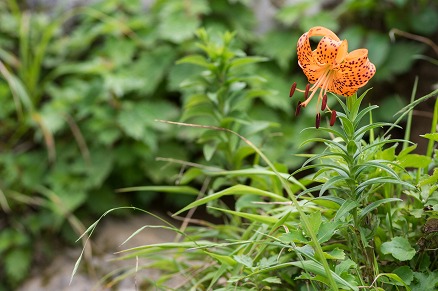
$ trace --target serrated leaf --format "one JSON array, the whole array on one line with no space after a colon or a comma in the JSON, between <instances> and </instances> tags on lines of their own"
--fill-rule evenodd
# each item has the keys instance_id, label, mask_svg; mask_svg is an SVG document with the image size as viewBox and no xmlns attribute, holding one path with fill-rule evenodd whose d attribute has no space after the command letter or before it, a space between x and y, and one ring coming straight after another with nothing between
<instances>
[{"instance_id":1,"label":"serrated leaf","mask_svg":"<svg viewBox=\"0 0 438 291\"><path fill-rule=\"evenodd\" d=\"M329 222L325 222L321 225L319 230L317 234L317 238L319 243L321 244L327 241L334 235L336 231L342 224L340 221L327 221Z\"/></svg>"},{"instance_id":2,"label":"serrated leaf","mask_svg":"<svg viewBox=\"0 0 438 291\"><path fill-rule=\"evenodd\" d=\"M405 261L409 260L413 258L416 252L414 248L412 248L412 247L407 239L403 237L395 237L389 242L384 242L381 246L381 252L384 254L390 254L396 259L401 261Z\"/></svg>"},{"instance_id":3,"label":"serrated leaf","mask_svg":"<svg viewBox=\"0 0 438 291\"><path fill-rule=\"evenodd\" d=\"M410 286L413 288L410 290L415 291L435 291L438 284L438 271L430 272L432 271L427 271L426 273L414 272L414 275L416 283Z\"/></svg>"},{"instance_id":4,"label":"serrated leaf","mask_svg":"<svg viewBox=\"0 0 438 291\"><path fill-rule=\"evenodd\" d=\"M431 185L437 182L438 180L438 169L434 169L434 171L432 175L430 176L426 176L421 179L418 185L420 186Z\"/></svg>"},{"instance_id":5,"label":"serrated leaf","mask_svg":"<svg viewBox=\"0 0 438 291\"><path fill-rule=\"evenodd\" d=\"M308 220L310 224L311 230L312 228L313 233L318 233L319 230L322 223L322 219L321 212L319 211L315 211L308 215L307 216ZM309 236L311 235L307 233L308 237ZM302 223L303 225L303 222Z\"/></svg>"},{"instance_id":6,"label":"serrated leaf","mask_svg":"<svg viewBox=\"0 0 438 291\"><path fill-rule=\"evenodd\" d=\"M240 263L249 268L251 268L253 266L253 262L252 258L246 255L234 255L233 257L236 262Z\"/></svg>"},{"instance_id":7,"label":"serrated leaf","mask_svg":"<svg viewBox=\"0 0 438 291\"><path fill-rule=\"evenodd\" d=\"M280 240L280 241L286 244L289 244L293 242L296 243L308 243L308 241L300 230L296 229L292 229L287 233L282 234L279 238Z\"/></svg>"}]
</instances>

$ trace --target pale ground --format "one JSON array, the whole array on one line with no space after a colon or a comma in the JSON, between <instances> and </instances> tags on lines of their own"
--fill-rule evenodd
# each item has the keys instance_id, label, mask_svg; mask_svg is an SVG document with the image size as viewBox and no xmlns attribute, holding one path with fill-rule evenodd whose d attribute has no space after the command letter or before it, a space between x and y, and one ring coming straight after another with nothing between
<instances>
[{"instance_id":1,"label":"pale ground","mask_svg":"<svg viewBox=\"0 0 438 291\"><path fill-rule=\"evenodd\" d=\"M81 251L81 247L74 249L63 251L46 267L38 274L33 277L28 279L17 291L77 291L104 290L127 291L145 290L136 286L136 277L130 277L121 282L118 286L111 289L103 287L99 284L99 278L112 271L124 266L135 267L135 260L125 261L109 261L116 256L114 253L121 250L142 245L164 242L172 242L174 239L174 233L163 229L155 228L146 228L139 233L122 246L119 246L137 230L146 225L163 225L160 221L150 216L143 215L130 218L125 220L106 218L97 227L95 233L91 239L93 247L93 254L90 266L94 266L95 275L86 271L84 259L82 262L80 269L73 279L72 283L69 285L72 272L77 259L78 259ZM150 279L158 278L158 271L154 270L142 270L138 277L143 277L147 276Z\"/></svg>"}]
</instances>

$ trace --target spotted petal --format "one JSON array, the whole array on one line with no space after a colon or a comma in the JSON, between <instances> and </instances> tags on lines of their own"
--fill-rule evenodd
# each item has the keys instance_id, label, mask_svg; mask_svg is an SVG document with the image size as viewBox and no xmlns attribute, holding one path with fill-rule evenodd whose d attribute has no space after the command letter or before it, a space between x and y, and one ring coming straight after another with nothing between
<instances>
[{"instance_id":1,"label":"spotted petal","mask_svg":"<svg viewBox=\"0 0 438 291\"><path fill-rule=\"evenodd\" d=\"M342 41L337 41L328 37L324 36L320 41L316 49L313 53L314 58L318 63L320 65L331 65L335 66L343 61L347 54L348 44L346 40Z\"/></svg>"},{"instance_id":2,"label":"spotted petal","mask_svg":"<svg viewBox=\"0 0 438 291\"><path fill-rule=\"evenodd\" d=\"M299 39L297 43L297 49L298 63L300 67L304 70L311 64L316 64L316 63L310 44L309 38L313 36L322 36L337 42L341 41L332 31L326 28L319 26L312 28L307 32L302 35Z\"/></svg>"},{"instance_id":3,"label":"spotted petal","mask_svg":"<svg viewBox=\"0 0 438 291\"><path fill-rule=\"evenodd\" d=\"M349 53L342 64L340 64L339 69L335 70L335 73L332 85L328 90L337 94L345 96L350 96L354 94L358 89L362 87L372 78L376 71L375 65L371 63L368 58L368 50L364 49L359 49Z\"/></svg>"}]
</instances>

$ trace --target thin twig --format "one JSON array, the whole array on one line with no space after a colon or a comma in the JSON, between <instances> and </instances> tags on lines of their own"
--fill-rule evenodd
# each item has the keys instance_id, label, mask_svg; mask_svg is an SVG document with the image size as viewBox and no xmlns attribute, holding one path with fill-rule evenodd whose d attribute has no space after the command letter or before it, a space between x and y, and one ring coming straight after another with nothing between
<instances>
[{"instance_id":1,"label":"thin twig","mask_svg":"<svg viewBox=\"0 0 438 291\"><path fill-rule=\"evenodd\" d=\"M421 42L431 47L435 52L438 56L438 45L430 39L425 37L407 32L394 28L395 29L391 29L391 31L389 33L391 40L395 41L395 34L397 34L406 38L407 38Z\"/></svg>"},{"instance_id":2,"label":"thin twig","mask_svg":"<svg viewBox=\"0 0 438 291\"><path fill-rule=\"evenodd\" d=\"M177 242L182 238L182 234L186 229L193 215L197 208L197 206L192 208L188 211L188 212L179 230L181 231L176 235L175 240L175 242ZM209 177L207 177L203 184L203 185L196 199L197 200L201 199L205 194L209 185L211 178Z\"/></svg>"},{"instance_id":3,"label":"thin twig","mask_svg":"<svg viewBox=\"0 0 438 291\"><path fill-rule=\"evenodd\" d=\"M91 164L90 157L90 153L84 137L83 136L80 129L74 120L69 114L65 114L65 119L67 122L70 128L77 143L81 153L84 159L87 164Z\"/></svg>"}]
</instances>

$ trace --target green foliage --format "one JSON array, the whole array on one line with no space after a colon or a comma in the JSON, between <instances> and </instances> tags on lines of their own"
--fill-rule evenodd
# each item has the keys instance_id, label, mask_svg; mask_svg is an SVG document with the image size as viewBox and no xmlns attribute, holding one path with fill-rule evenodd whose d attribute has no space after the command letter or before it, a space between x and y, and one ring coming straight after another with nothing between
<instances>
[{"instance_id":1,"label":"green foliage","mask_svg":"<svg viewBox=\"0 0 438 291\"><path fill-rule=\"evenodd\" d=\"M322 152L314 154L306 154L308 158L298 170L289 175L286 163L272 163L263 152L270 144L255 145L261 136L269 133L272 127L256 126L253 132L245 128L254 122L245 113L253 108L253 99L245 103L240 103L256 85L263 91L264 83L258 83L258 77L253 74L249 79L244 71L232 72L233 64L250 65L263 59L235 53L232 47L233 34L224 33L221 38L213 38L203 29L198 34L203 54L185 56L180 62L203 67L203 72L184 83L188 91L182 119L192 123L167 121L162 122L198 131L198 143L202 145L205 160L204 164L176 161L184 166L180 174L178 186L160 187L161 191L197 195L197 199L176 212L175 216L188 212L186 219L190 220L193 211L204 206L210 214L223 217L224 224L214 224L202 220L199 226L170 227L181 237L179 242L144 245L122 251L122 259L147 258L148 263L141 267L158 269L163 273L159 280L151 283L157 288L224 290L299 290L303 288L314 290L359 290L365 287L374 290L414 290L435 288L437 216L436 151L434 157L411 153L417 147L406 140L391 138L380 130L384 127L398 127L396 123L373 121L373 112L378 109L378 105L361 106L368 92L350 97L344 103L338 96L340 127L307 128L302 132L311 131L316 134L307 138L302 144L320 143ZM415 105L435 95L436 90L401 110L400 114L411 114ZM156 187L125 188L121 191L156 191ZM222 198L234 196L235 206L224 203ZM192 186L198 180L205 181L197 192ZM167 286L176 277L180 283L176 286ZM97 221L84 234L90 234L96 226ZM181 274L189 274L186 280L180 278ZM193 106L201 106L202 110L192 110ZM241 118L236 118L233 112L237 112ZM424 136L433 139L433 133ZM116 277L110 284L119 282ZM166 162L177 162L169 158Z\"/></svg>"},{"instance_id":2,"label":"green foliage","mask_svg":"<svg viewBox=\"0 0 438 291\"><path fill-rule=\"evenodd\" d=\"M437 30L437 5L420 1L344 1L329 10L319 1L304 1L276 7L273 27L262 35L255 33L259 21L251 7L253 1L211 0L183 1L155 1L146 11L139 0L121 1L107 0L65 11L55 8L51 11L30 10L23 1L8 0L0 2L0 119L0 206L4 213L0 214L0 223L6 234L0 238L0 255L7 258L0 263L0 281L12 289L26 276L35 254L31 242L45 238L41 245L49 245L62 234L71 233L65 239L70 240L84 229L77 217L86 220L120 204L132 204L150 207L158 193L190 194L166 198L166 206L183 208L201 183L210 183L209 194L239 195L235 210L224 209L219 199L207 201L210 213L235 217L238 228L241 221L266 221L260 211L266 211L276 218L284 217L285 209L263 204L266 196L281 204L287 202L275 173L255 149L230 131L248 138L272 160L283 178L288 178L288 170L301 168L303 156L298 154L310 150L314 144L304 142L320 134L315 131L301 131L314 122L311 109L299 119L293 119L288 99L284 97L292 80L304 87L305 81L296 64L295 40L312 25L324 25L340 32L342 37L348 38L350 49L367 46L371 59L378 67L374 85L395 83L397 75L409 72L414 63L413 55L424 52L425 45L397 39L395 44L386 35L394 27L429 37ZM385 199L366 201L365 194L357 201L347 198L322 196L309 202L302 211L313 213L316 207L327 207L327 215L321 215L321 226L316 229L314 213L305 218L297 211L292 216L300 215L301 221L287 224L305 233L306 243L315 235L322 244L331 239L328 233L340 231L339 221L345 221L356 208L362 207L358 219L365 220L373 213L396 202L389 192L405 187L407 182L421 187L421 193L411 190L406 193L415 202L408 212L410 218L418 218L423 203L436 204L436 174L424 172L426 165L436 164L433 148L435 131L431 132L427 158L410 153L396 154L391 147L379 152L391 140L378 138L366 147L367 155L374 151L374 157L356 156L354 172L362 183L357 192L370 192L382 182L391 182L394 188L386 189ZM331 177L323 171L318 173L317 182L327 178L325 186L314 185L310 177L290 180L287 188L308 200L312 191L305 192L305 185L324 193L348 189L348 179ZM349 142L341 147L331 144L330 150L338 151L332 164L350 162L342 158L342 147L351 151L363 149L362 138L371 128L367 127L356 136L346 136ZM277 246L266 246L268 254L246 265L244 271L274 267ZM272 275L267 271L255 274L262 286L276 285L284 281L294 286L289 271ZM224 128L219 132L206 128L168 125L155 119L175 120ZM307 263L310 274L321 268L327 271L322 261ZM193 184L191 188L157 187L157 184L172 184L177 178L182 186ZM422 171L414 177L400 168L410 165ZM115 188L147 185L128 194ZM252 256L243 252L230 257L233 262ZM330 280L315 272L318 284L326 284ZM330 263L340 254L335 251L324 255ZM344 117L343 124L352 133L358 125L350 124ZM380 25L363 25L368 19L380 19ZM209 277L217 281L225 271L221 269ZM213 260L224 259L224 255L208 252ZM351 274L334 272L349 282ZM237 266L232 279L241 282ZM433 239L424 235L425 246L433 243ZM306 163L307 170L318 169L316 164ZM187 160L202 166L191 168L186 164ZM226 230L219 229L220 237L227 238ZM296 253L283 259L289 259L299 261ZM385 178L372 177L380 172L385 172ZM310 259L304 249L302 262ZM390 99L391 111L398 109ZM293 244L289 241L284 243L286 250ZM334 275L334 281L348 287ZM337 222L328 223L331 214ZM408 15L408 22L398 15ZM338 165L339 174L346 169ZM381 114L387 120L392 118L386 114ZM24 239L18 243L14 236ZM421 160L421 166L412 162Z\"/></svg>"}]
</instances>

